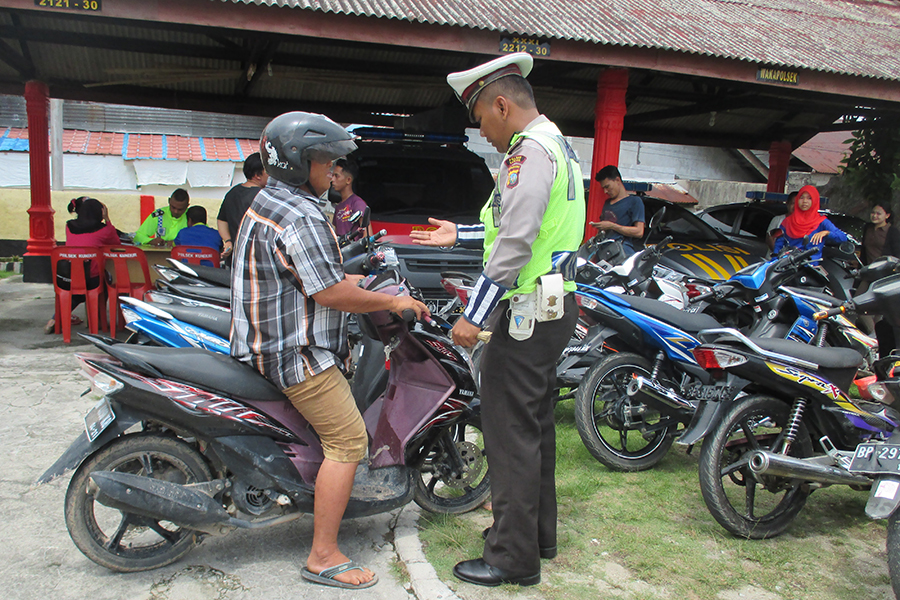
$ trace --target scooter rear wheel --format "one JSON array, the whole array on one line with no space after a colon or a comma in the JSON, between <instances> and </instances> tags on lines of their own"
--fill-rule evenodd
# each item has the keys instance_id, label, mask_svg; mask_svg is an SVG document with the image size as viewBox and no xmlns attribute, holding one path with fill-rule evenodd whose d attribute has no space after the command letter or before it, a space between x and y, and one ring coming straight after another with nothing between
<instances>
[{"instance_id":1,"label":"scooter rear wheel","mask_svg":"<svg viewBox=\"0 0 900 600\"><path fill-rule=\"evenodd\" d=\"M762 394L742 398L730 409L703 442L699 458L699 480L703 499L715 520L733 535L750 539L764 539L776 536L785 531L804 506L811 490L803 481L772 475L755 476L746 461L748 452L759 449L782 452L791 408L786 402ZM812 442L806 425L801 421L788 455L797 458L810 457L813 452Z\"/></svg>"},{"instance_id":2,"label":"scooter rear wheel","mask_svg":"<svg viewBox=\"0 0 900 600\"><path fill-rule=\"evenodd\" d=\"M888 564L892 587L896 597L900 598L900 515L896 512L889 517L887 531L887 544L886 542Z\"/></svg>"},{"instance_id":3,"label":"scooter rear wheel","mask_svg":"<svg viewBox=\"0 0 900 600\"><path fill-rule=\"evenodd\" d=\"M420 468L416 479L415 502L423 508L432 512L446 514L457 514L470 511L485 503L490 495L490 481L481 428L480 418L472 418L453 425L443 432Z\"/></svg>"},{"instance_id":4,"label":"scooter rear wheel","mask_svg":"<svg viewBox=\"0 0 900 600\"><path fill-rule=\"evenodd\" d=\"M195 532L166 521L159 521L106 507L97 502L89 490L90 474L99 471L114 471L154 477L178 484L195 483L212 480L212 475L202 456L191 446L171 436L142 433L119 438L87 459L74 474L68 488L65 501L65 517L67 528L74 543L88 558L100 565L117 572L134 572L154 569L174 562L190 551L199 540Z\"/></svg>"}]
</instances>

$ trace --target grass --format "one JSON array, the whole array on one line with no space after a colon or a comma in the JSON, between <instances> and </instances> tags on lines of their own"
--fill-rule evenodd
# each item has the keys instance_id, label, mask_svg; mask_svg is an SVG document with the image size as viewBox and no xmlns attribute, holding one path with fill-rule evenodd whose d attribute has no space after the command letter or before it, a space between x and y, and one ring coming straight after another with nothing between
<instances>
[{"instance_id":1,"label":"grass","mask_svg":"<svg viewBox=\"0 0 900 600\"><path fill-rule=\"evenodd\" d=\"M548 599L589 599L609 597L632 599L676 598L688 600L720 600L725 592L749 598L846 600L892 598L886 566L884 521L871 522L863 512L869 495L840 485L815 491L788 532L772 540L745 540L732 537L713 520L700 495L697 473L697 448L691 455L677 445L654 470L636 473L614 473L593 459L582 444L575 427L571 402L563 402L556 408L558 449L557 484L559 503L559 558L542 562L542 583L533 594ZM454 579L450 571L457 561L482 555L481 530L490 524L490 513L480 510L457 517L424 513L419 523L426 554L443 580L464 594L468 589ZM505 586L495 595L510 598L521 592L531 596L530 589Z\"/></svg>"},{"instance_id":2,"label":"grass","mask_svg":"<svg viewBox=\"0 0 900 600\"><path fill-rule=\"evenodd\" d=\"M20 273L17 273L13 271L0 270L0 279L3 279L11 277L20 275Z\"/></svg>"}]
</instances>

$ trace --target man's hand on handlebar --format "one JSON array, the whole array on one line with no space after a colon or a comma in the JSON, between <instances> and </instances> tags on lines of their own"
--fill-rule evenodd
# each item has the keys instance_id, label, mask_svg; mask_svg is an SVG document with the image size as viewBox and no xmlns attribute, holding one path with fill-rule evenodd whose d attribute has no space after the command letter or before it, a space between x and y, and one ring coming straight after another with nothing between
<instances>
[{"instance_id":1,"label":"man's hand on handlebar","mask_svg":"<svg viewBox=\"0 0 900 600\"><path fill-rule=\"evenodd\" d=\"M414 311L416 319L420 320L425 316L430 316L430 312L427 306L421 302L409 296L396 296L394 299L394 305L390 310L390 311L399 315L403 316L404 311L409 310Z\"/></svg>"}]
</instances>

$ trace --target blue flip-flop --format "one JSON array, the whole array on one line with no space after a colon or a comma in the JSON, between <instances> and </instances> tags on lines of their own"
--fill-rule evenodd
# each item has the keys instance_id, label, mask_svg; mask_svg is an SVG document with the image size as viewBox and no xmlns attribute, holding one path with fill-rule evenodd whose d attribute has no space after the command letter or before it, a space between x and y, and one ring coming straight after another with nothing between
<instances>
[{"instance_id":1,"label":"blue flip-flop","mask_svg":"<svg viewBox=\"0 0 900 600\"><path fill-rule=\"evenodd\" d=\"M347 583L334 579L335 576L349 571L356 570L363 571L363 568L352 561L349 561L329 568L323 569L318 575L312 572L305 566L301 572L301 576L305 579L311 582L327 586L348 589L362 589L370 587L376 584L378 580L377 575L373 576L373 580L358 584Z\"/></svg>"}]
</instances>

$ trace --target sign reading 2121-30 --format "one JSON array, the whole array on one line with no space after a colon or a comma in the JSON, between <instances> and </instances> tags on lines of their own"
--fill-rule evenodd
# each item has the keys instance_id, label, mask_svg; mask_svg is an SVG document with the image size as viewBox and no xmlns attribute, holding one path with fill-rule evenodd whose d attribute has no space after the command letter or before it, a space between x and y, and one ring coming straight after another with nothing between
<instances>
[{"instance_id":1,"label":"sign reading 2121-30","mask_svg":"<svg viewBox=\"0 0 900 600\"><path fill-rule=\"evenodd\" d=\"M101 0L34 0L35 6L48 9L61 10L71 10L97 12L102 10Z\"/></svg>"}]
</instances>

